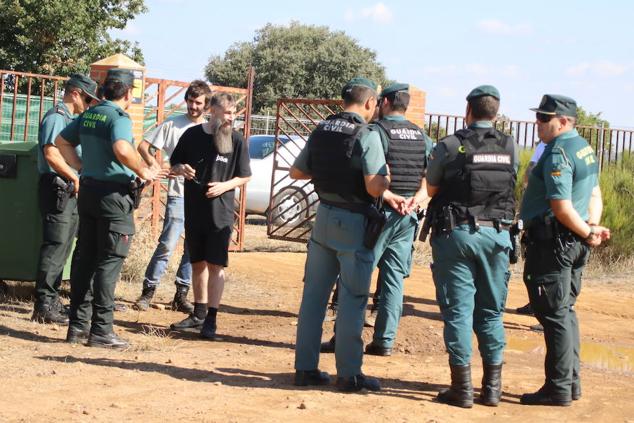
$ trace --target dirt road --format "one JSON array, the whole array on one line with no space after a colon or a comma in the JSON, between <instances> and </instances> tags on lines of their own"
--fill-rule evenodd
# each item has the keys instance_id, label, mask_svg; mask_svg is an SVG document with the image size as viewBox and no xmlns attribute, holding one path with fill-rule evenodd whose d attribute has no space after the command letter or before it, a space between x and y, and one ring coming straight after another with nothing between
<instances>
[{"instance_id":1,"label":"dirt road","mask_svg":"<svg viewBox=\"0 0 634 423\"><path fill-rule=\"evenodd\" d=\"M251 252L232 255L224 302L219 315L219 328L223 342L202 341L194 334L170 334L165 328L184 315L167 310L152 309L142 314L131 309L116 314L117 332L132 342L133 348L120 352L64 344L66 328L30 323L31 304L12 300L0 303L0 421L211 421L234 422L320 421L347 422L375 421L408 422L483 421L634 422L634 289L631 280L611 283L587 281L578 305L582 334L582 371L583 397L568 408L520 406L519 397L522 393L536 390L542 384L544 352L542 334L529 330L535 319L509 312L526 302L524 287L516 276L512 281L505 318L508 341L503 378L503 401L497 409L476 405L469 411L433 402L437 390L449 384L447 358L442 346L442 327L428 267L417 264L405 288L405 312L393 357L365 357L364 372L380 378L384 390L369 394L340 394L332 387L299 390L291 385L293 370L293 346L305 254L293 252ZM122 284L117 292L130 302L138 293L139 285ZM335 373L334 356L322 355L321 369ZM168 283L161 286L159 300L167 303L174 288ZM474 382L481 378L481 366L476 352L473 365ZM332 323L325 323L324 340L331 335ZM371 339L370 329L365 329L364 338Z\"/></svg>"}]
</instances>

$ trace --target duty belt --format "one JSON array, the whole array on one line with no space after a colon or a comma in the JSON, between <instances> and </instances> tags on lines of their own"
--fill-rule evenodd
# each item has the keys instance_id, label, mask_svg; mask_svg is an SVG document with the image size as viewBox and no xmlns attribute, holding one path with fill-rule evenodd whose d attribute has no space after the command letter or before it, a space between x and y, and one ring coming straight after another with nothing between
<instances>
[{"instance_id":1,"label":"duty belt","mask_svg":"<svg viewBox=\"0 0 634 423\"><path fill-rule=\"evenodd\" d=\"M464 219L462 220L457 220L455 225L468 224L473 226L477 229L478 226L490 227L494 228L499 231L503 230L507 230L507 231L511 228L512 224L510 223L503 223L498 220L475 220L473 221L469 219Z\"/></svg>"},{"instance_id":2,"label":"duty belt","mask_svg":"<svg viewBox=\"0 0 634 423\"><path fill-rule=\"evenodd\" d=\"M80 183L80 185L105 189L108 190L118 191L122 190L128 192L128 184L109 181L104 181L96 179L89 177L82 177Z\"/></svg>"}]
</instances>

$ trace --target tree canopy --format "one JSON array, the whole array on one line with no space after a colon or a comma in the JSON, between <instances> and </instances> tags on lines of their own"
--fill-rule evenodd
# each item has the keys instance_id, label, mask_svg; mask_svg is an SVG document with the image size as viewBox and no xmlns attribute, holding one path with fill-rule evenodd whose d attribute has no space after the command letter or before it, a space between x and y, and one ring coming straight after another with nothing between
<instances>
[{"instance_id":1,"label":"tree canopy","mask_svg":"<svg viewBox=\"0 0 634 423\"><path fill-rule=\"evenodd\" d=\"M143 65L143 57L138 44L124 40L114 39L109 35L108 30L125 28L127 22L146 10L143 0L74 0L70 2L66 0L0 0L0 69L4 69L53 75L67 75L72 72L87 72L92 62L116 53L124 53Z\"/></svg>"},{"instance_id":2,"label":"tree canopy","mask_svg":"<svg viewBox=\"0 0 634 423\"><path fill-rule=\"evenodd\" d=\"M326 98L339 98L342 86L346 81L355 76L364 76L382 84L386 83L385 68L376 61L376 54L373 50L360 46L357 41L341 31L331 31L328 27L307 25L292 22L287 26L268 24L257 31L253 41L235 43L225 52L224 56L212 56L206 68L206 75L210 82L220 85L245 87L247 66L254 65L256 73L254 95L254 110L259 113L266 109L273 110L277 99L283 97Z\"/></svg>"},{"instance_id":3,"label":"tree canopy","mask_svg":"<svg viewBox=\"0 0 634 423\"><path fill-rule=\"evenodd\" d=\"M601 127L610 128L610 123L606 120L602 119L601 116L602 112L594 113L587 111L580 106L577 106L577 125L582 126L597 127Z\"/></svg>"}]
</instances>

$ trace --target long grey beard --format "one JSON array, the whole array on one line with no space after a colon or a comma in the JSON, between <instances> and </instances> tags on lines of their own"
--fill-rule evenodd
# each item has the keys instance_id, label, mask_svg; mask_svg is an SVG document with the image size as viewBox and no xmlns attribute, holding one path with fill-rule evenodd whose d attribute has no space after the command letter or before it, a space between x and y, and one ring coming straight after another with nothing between
<instances>
[{"instance_id":1,"label":"long grey beard","mask_svg":"<svg viewBox=\"0 0 634 423\"><path fill-rule=\"evenodd\" d=\"M217 150L219 154L224 155L229 154L233 152L232 135L232 128L229 126L225 127L221 127L222 121L219 119L217 119L212 122L212 131L214 138L214 143Z\"/></svg>"}]
</instances>

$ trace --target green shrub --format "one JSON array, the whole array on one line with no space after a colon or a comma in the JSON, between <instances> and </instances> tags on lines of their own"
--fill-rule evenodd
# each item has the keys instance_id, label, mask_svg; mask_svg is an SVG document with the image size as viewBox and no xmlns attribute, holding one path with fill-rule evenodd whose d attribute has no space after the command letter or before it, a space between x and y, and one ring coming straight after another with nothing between
<instances>
[{"instance_id":1,"label":"green shrub","mask_svg":"<svg viewBox=\"0 0 634 423\"><path fill-rule=\"evenodd\" d=\"M611 240L597 250L598 254L611 261L627 258L634 256L634 157L630 156L623 158L621 162L612 165L604 169L600 177L600 184L602 192L604 206L601 224L611 229Z\"/></svg>"}]
</instances>

